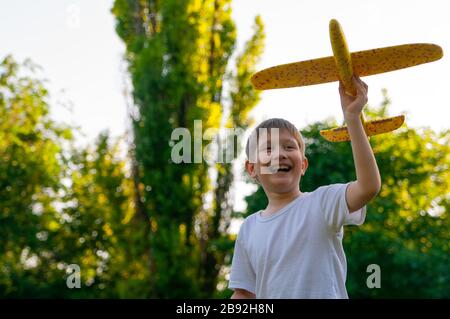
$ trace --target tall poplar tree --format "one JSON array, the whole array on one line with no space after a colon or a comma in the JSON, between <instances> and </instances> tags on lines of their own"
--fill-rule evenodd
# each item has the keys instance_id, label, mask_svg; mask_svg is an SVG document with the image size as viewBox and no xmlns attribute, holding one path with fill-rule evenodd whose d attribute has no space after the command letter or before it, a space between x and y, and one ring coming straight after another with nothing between
<instances>
[{"instance_id":1,"label":"tall poplar tree","mask_svg":"<svg viewBox=\"0 0 450 319\"><path fill-rule=\"evenodd\" d=\"M133 159L132 168L135 191L135 202L136 216L141 216L147 226L147 236L142 239L143 253L140 257L148 261L149 297L208 297L214 294L227 249L231 244L227 232L231 216L229 195L233 179L231 163L208 164L196 150L205 148L197 143L191 142L190 160L177 164L171 160L172 132L177 128L187 128L193 135L195 119L201 121L202 134L209 129L216 129L211 139L216 140L222 122L229 127L246 128L249 123L248 113L257 103L258 95L250 86L249 78L262 51L264 36L262 20L257 17L253 36L246 43L241 53L234 55L236 48L236 28L231 16L231 0L116 0L112 10L117 22L116 31L126 45L126 58L132 85L132 95L135 107L132 111L133 142L130 148Z\"/></svg>"}]
</instances>

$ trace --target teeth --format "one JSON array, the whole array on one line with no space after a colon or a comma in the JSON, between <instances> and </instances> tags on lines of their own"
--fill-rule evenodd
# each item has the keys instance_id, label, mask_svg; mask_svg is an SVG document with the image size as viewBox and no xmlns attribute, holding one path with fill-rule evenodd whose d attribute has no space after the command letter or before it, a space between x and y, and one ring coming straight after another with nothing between
<instances>
[{"instance_id":1,"label":"teeth","mask_svg":"<svg viewBox=\"0 0 450 319\"><path fill-rule=\"evenodd\" d=\"M269 169L271 172L272 173L276 173L277 172L279 168L276 166L270 166Z\"/></svg>"},{"instance_id":2,"label":"teeth","mask_svg":"<svg viewBox=\"0 0 450 319\"><path fill-rule=\"evenodd\" d=\"M278 166L270 166L269 169L272 173L276 173L278 170L283 169L289 169L290 167L286 165L282 165Z\"/></svg>"}]
</instances>

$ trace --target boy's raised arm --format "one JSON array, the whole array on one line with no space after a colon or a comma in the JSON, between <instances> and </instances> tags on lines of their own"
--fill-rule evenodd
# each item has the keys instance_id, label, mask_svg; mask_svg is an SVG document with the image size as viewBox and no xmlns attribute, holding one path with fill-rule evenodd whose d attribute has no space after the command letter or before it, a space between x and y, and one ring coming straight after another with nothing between
<instances>
[{"instance_id":1,"label":"boy's raised arm","mask_svg":"<svg viewBox=\"0 0 450 319\"><path fill-rule=\"evenodd\" d=\"M341 82L339 86L339 91L341 99L341 104L351 140L354 161L356 172L357 180L351 183L347 188L346 197L347 204L350 212L355 212L367 204L379 191L381 187L381 179L376 160L362 124L360 117L361 112L368 99L367 94L368 86L362 81L354 75L353 81L357 89L357 93L356 97L349 96L345 92Z\"/></svg>"}]
</instances>

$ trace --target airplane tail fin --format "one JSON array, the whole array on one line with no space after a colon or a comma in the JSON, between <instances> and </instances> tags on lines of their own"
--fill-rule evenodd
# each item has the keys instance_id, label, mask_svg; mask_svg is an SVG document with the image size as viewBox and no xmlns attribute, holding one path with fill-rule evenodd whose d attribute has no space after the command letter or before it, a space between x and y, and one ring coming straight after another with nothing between
<instances>
[{"instance_id":1,"label":"airplane tail fin","mask_svg":"<svg viewBox=\"0 0 450 319\"><path fill-rule=\"evenodd\" d=\"M364 122L364 126L367 136L372 136L389 132L393 131L400 127L404 122L404 115L398 116L376 120ZM319 131L321 135L327 140L331 142L335 142L350 141L350 137L346 126L343 126L332 129Z\"/></svg>"}]
</instances>

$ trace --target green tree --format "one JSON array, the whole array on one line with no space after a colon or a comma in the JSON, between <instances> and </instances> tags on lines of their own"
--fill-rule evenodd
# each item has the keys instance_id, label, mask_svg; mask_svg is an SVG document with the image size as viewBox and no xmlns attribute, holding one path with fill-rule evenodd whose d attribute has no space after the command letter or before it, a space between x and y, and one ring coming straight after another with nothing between
<instances>
[{"instance_id":1,"label":"green tree","mask_svg":"<svg viewBox=\"0 0 450 319\"><path fill-rule=\"evenodd\" d=\"M426 298L449 297L450 277L447 270L449 263L449 230L448 212L450 196L450 181L449 170L450 160L450 131L437 133L427 128L410 128L406 126L395 132L370 138L382 178L382 189L377 198L368 205L366 221L361 227L347 227L344 243L348 261L348 271L347 286L350 297L379 297L390 298L413 297ZM315 123L301 130L306 142L306 155L309 160L309 167L301 182L301 191L311 191L320 186L335 183L343 183L356 179L350 143L329 143L320 136L320 130L337 125L331 119L327 123ZM260 186L257 192L247 197L248 206L246 216L264 207L268 203ZM370 275L366 270L369 264L378 264L381 269L381 289L369 289L366 284L366 279ZM379 108L369 108L367 114L374 119L386 115L390 102L385 92L385 100Z\"/></svg>"},{"instance_id":2,"label":"green tree","mask_svg":"<svg viewBox=\"0 0 450 319\"><path fill-rule=\"evenodd\" d=\"M76 149L72 148L67 159L66 177L71 182L65 185L61 199L60 217L58 226L49 238L53 244L52 252L56 258L55 262L63 265L76 264L80 266L83 289L75 289L66 293L71 297L129 297L136 298L141 296L143 292L141 281L146 276L145 265L137 259L129 258L142 251L135 252L139 248L138 241L145 236L142 221L134 212L132 205L133 191L132 182L127 173L126 162L120 154L120 141L112 142L107 133L101 133L94 145Z\"/></svg>"},{"instance_id":3,"label":"green tree","mask_svg":"<svg viewBox=\"0 0 450 319\"><path fill-rule=\"evenodd\" d=\"M126 162L119 154L119 142L112 143L106 134L101 134L94 146L75 147L71 128L56 124L49 116L48 94L43 81L38 79L37 67L28 60L21 66L9 55L0 64L0 178L0 295L4 297L142 297L142 280L146 274L144 266L138 259L130 260L129 256L135 254L145 230L141 219L135 216L132 205L133 187L125 166ZM68 289L66 285L66 268L72 264L80 265L82 289Z\"/></svg>"},{"instance_id":4,"label":"green tree","mask_svg":"<svg viewBox=\"0 0 450 319\"><path fill-rule=\"evenodd\" d=\"M229 127L245 127L249 124L248 113L258 100L258 94L252 90L248 81L262 48L264 36L262 22L258 17L255 23L255 34L247 43L242 53L238 55L234 72L227 72L232 55L235 51L236 31L231 16L230 0L208 0L204 1L186 0L143 1L137 0L116 0L112 11L117 21L116 31L126 44L126 59L129 65L135 108L132 113L133 132L132 165L135 194L135 206L141 216L145 217L148 237L142 239L149 275L148 293L144 296L159 297L211 297L215 293L221 267L231 243L226 232L228 227L231 214L228 195L232 180L231 165L210 165L205 162L176 164L171 162L171 148L169 144L173 130L181 126L194 133L194 120L201 120L203 130L220 128L226 106L231 110L231 114L225 121ZM205 205L206 195L212 195L212 202L209 207ZM212 168L217 171L215 180L211 180L209 172ZM192 143L192 149L203 146ZM225 91L226 83L231 88ZM214 133L212 138L216 139L218 135Z\"/></svg>"},{"instance_id":5,"label":"green tree","mask_svg":"<svg viewBox=\"0 0 450 319\"><path fill-rule=\"evenodd\" d=\"M53 205L53 201L60 187L60 178L62 174L62 166L60 154L63 141L71 139L71 130L54 123L49 117L48 93L44 86L43 80L37 78L38 67L30 61L26 61L22 67L9 55L0 63L0 229L1 244L0 249L0 294L6 296L37 296L44 286L53 280L54 272L50 269L43 271L48 257L46 252L49 247L46 241L55 224L56 211Z\"/></svg>"}]
</instances>

